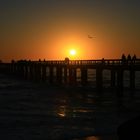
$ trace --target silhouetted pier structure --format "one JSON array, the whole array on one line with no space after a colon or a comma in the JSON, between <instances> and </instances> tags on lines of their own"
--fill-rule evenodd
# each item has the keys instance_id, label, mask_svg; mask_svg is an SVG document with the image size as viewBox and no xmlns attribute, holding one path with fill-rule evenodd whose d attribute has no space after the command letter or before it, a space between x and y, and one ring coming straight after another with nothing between
<instances>
[{"instance_id":1,"label":"silhouetted pier structure","mask_svg":"<svg viewBox=\"0 0 140 140\"><path fill-rule=\"evenodd\" d=\"M123 61L122 59L103 59L99 60L79 60L49 61L22 61L24 60L17 61L13 61L10 63L2 63L0 64L1 68L6 69L3 71L7 71L11 73L25 78L25 79L41 81L50 83L51 84L55 83L56 84L60 84L77 85L77 72L79 69L80 73L80 84L84 86L85 85L87 85L89 81L88 82L89 77L88 70L95 70L96 78L96 85L97 89L102 89L103 85L103 78L104 76L103 71L105 70L109 70L110 72L110 87L116 87L120 90L123 89L124 85L124 79L123 81L124 75L124 71L128 71L129 73L129 88L133 90L134 88L135 90L135 73L136 71L140 71L140 59Z\"/></svg>"}]
</instances>

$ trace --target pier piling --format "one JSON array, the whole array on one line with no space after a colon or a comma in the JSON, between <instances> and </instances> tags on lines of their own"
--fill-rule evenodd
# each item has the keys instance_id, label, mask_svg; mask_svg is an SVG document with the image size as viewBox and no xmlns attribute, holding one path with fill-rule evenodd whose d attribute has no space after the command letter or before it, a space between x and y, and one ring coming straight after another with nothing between
<instances>
[{"instance_id":1,"label":"pier piling","mask_svg":"<svg viewBox=\"0 0 140 140\"><path fill-rule=\"evenodd\" d=\"M0 71L9 71L9 73L19 76L24 77L24 78L29 80L44 81L48 81L48 83L53 84L54 82L60 84L66 84L75 85L79 84L78 77L79 77L78 72L79 69L80 71L80 82L82 86L86 86L89 81L88 80L89 78L88 69L92 69L96 71L95 76L96 74L96 87L98 90L102 90L103 86L103 81L104 75L103 71L105 70L109 70L110 72L110 87L112 88L116 88L120 91L122 91L124 87L124 71L128 71L130 73L129 80L129 88L132 90L136 89L135 88L135 80L136 78L135 73L136 71L140 71L140 59L136 59L135 61L127 63L123 63L121 59L103 59L99 60L79 60L49 61L14 61L14 60L10 63L8 64L4 63L0 63Z\"/></svg>"}]
</instances>

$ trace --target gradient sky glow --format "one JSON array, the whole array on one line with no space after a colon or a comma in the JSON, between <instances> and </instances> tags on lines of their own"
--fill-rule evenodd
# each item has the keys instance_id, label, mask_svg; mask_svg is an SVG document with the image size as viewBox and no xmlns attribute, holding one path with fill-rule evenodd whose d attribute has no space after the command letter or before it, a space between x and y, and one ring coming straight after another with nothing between
<instances>
[{"instance_id":1,"label":"gradient sky glow","mask_svg":"<svg viewBox=\"0 0 140 140\"><path fill-rule=\"evenodd\" d=\"M140 0L1 0L0 3L0 47L0 58L4 61L9 61L12 59L29 59L33 60L44 59L64 59L65 57L69 57L69 49L77 49L77 54L74 59L91 59L112 58L118 58L124 53L127 55L129 52L132 56L135 53L139 58L140 54ZM87 35L95 37L91 39Z\"/></svg>"}]
</instances>

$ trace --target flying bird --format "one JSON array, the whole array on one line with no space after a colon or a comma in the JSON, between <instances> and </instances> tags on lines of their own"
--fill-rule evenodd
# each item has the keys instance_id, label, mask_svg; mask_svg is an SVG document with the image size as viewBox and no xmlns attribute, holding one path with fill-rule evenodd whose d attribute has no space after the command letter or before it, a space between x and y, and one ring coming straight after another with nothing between
<instances>
[{"instance_id":1,"label":"flying bird","mask_svg":"<svg viewBox=\"0 0 140 140\"><path fill-rule=\"evenodd\" d=\"M93 39L91 38L95 38L95 37L88 35L88 38Z\"/></svg>"}]
</instances>

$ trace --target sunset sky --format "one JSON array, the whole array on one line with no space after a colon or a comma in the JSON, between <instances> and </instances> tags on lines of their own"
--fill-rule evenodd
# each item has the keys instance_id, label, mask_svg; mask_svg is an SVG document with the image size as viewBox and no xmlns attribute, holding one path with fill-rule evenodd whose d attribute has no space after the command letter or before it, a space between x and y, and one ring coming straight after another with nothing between
<instances>
[{"instance_id":1,"label":"sunset sky","mask_svg":"<svg viewBox=\"0 0 140 140\"><path fill-rule=\"evenodd\" d=\"M60 59L62 60L66 57L70 57L70 59L91 59L112 58L119 58L123 53L132 55L135 54L140 58L140 0L0 0L0 59L4 61L9 61L12 59L27 59L36 60L40 59L53 60ZM77 51L74 56L70 56L69 52L71 48ZM89 39L88 35L94 37Z\"/></svg>"}]
</instances>

